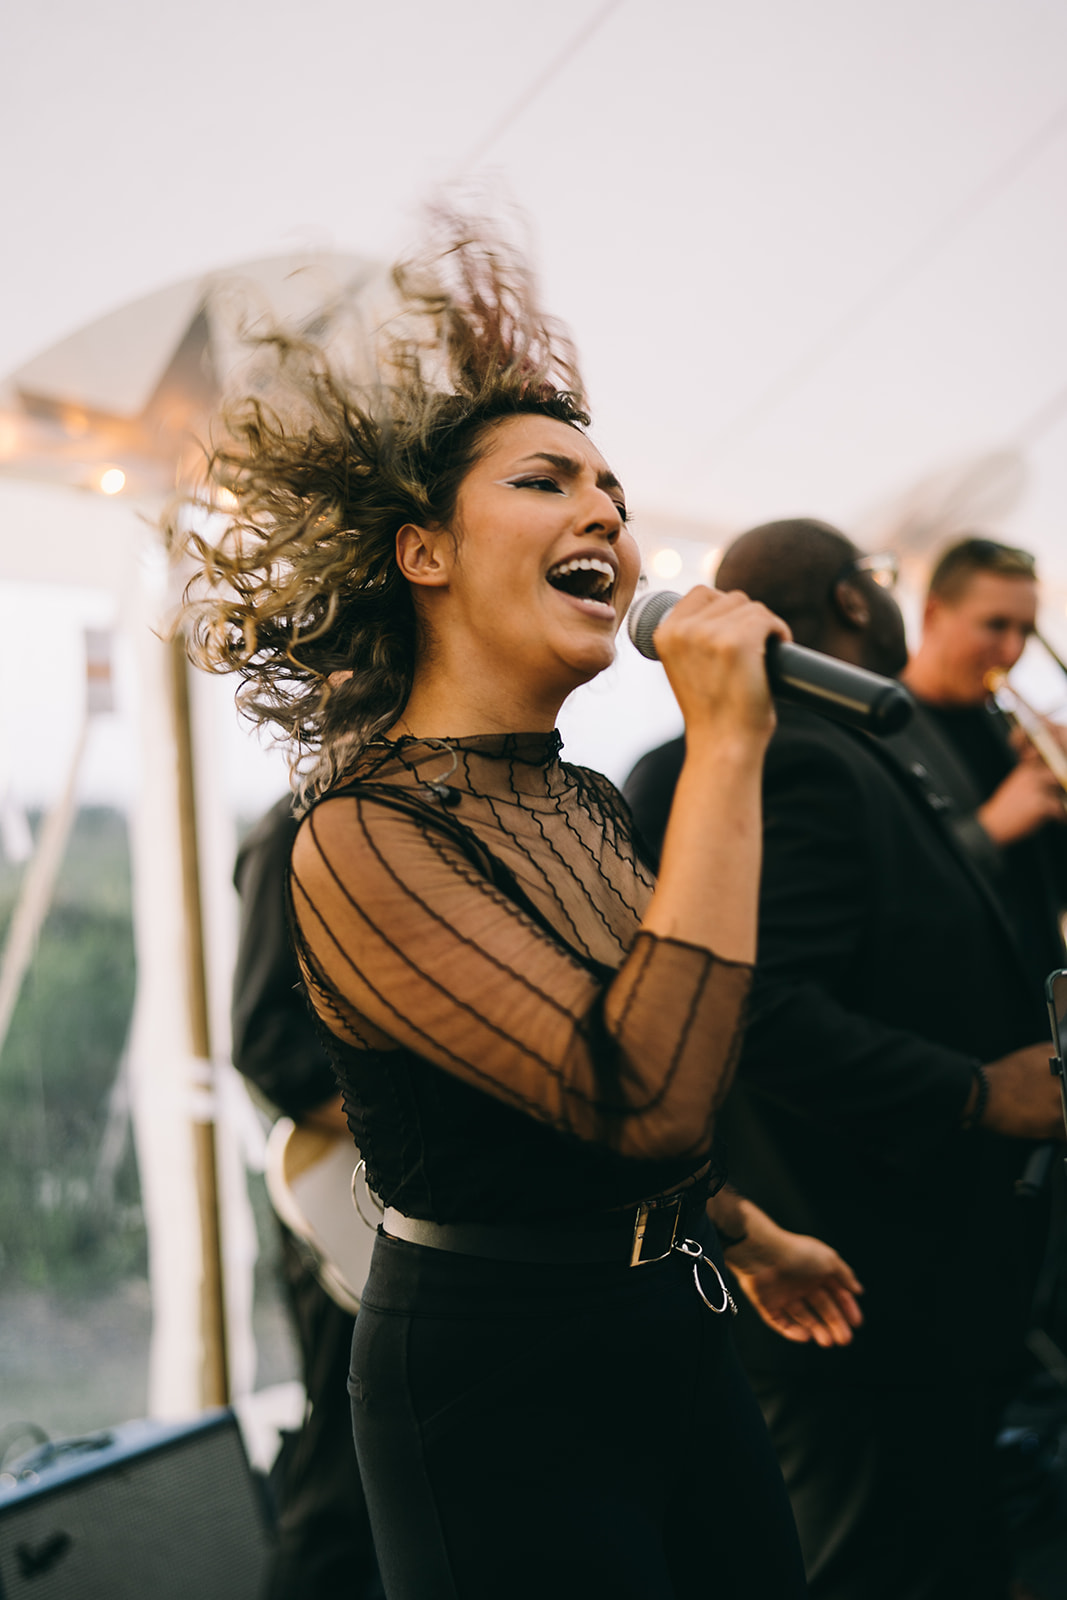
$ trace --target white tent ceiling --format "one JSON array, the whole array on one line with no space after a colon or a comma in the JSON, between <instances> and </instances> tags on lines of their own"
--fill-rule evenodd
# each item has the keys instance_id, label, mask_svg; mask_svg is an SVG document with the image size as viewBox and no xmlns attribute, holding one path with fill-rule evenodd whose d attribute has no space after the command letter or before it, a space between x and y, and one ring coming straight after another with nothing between
<instances>
[{"instance_id":1,"label":"white tent ceiling","mask_svg":"<svg viewBox=\"0 0 1067 1600\"><path fill-rule=\"evenodd\" d=\"M257 326L309 327L351 356L364 356L365 332L359 305L383 280L383 267L369 260L334 253L328 256L283 255L172 284L120 307L38 354L0 382L0 474L162 502L195 468L226 384L254 382L255 355L245 336ZM119 491L107 488L107 473L120 477ZM77 553L83 563L92 561L83 541Z\"/></svg>"},{"instance_id":2,"label":"white tent ceiling","mask_svg":"<svg viewBox=\"0 0 1067 1600\"><path fill-rule=\"evenodd\" d=\"M297 11L274 0L197 0L146 7L131 0L43 0L9 17L0 125L4 127L4 309L0 317L0 372L11 371L80 326L135 298L248 257L323 246L381 259L411 237L418 203L440 179L474 166L496 168L531 218L548 302L573 324L586 359L601 439L638 507L736 526L756 517L803 509L851 522L932 470L1016 443L1025 446L1026 484L1006 530L1060 564L1056 541L1067 496L1066 414L1054 404L1067 388L1067 10L1049 0L904 0L892 7L854 0L755 0L741 8L707 0L541 0L537 7L462 0L444 8L422 0L310 0Z\"/></svg>"},{"instance_id":3,"label":"white tent ceiling","mask_svg":"<svg viewBox=\"0 0 1067 1600\"><path fill-rule=\"evenodd\" d=\"M539 0L538 6L459 0L444 8L427 0L307 0L298 11L275 0L163 0L149 8L130 0L40 0L7 18L0 119L5 151L0 369L48 395L52 347L87 358L89 422L142 415L169 336L157 319L152 359L137 347L137 301L170 308L177 337L204 281L253 258L331 251L362 260L387 260L415 237L420 203L447 179L487 176L526 209L548 304L575 329L593 397L596 437L626 485L646 547L676 545L695 580L703 547L758 518L795 513L820 514L875 544L905 503L941 526L977 523L1038 551L1047 581L1046 631L1067 650L1067 450L1067 8L1053 0L749 0ZM108 588L129 564L131 513L83 494L66 506L10 481L0 482L0 581L74 578ZM584 757L618 771L632 754L614 731ZM122 360L106 339L114 312L125 330ZM0 455L18 447L0 415ZM650 727L665 715L653 692Z\"/></svg>"}]
</instances>

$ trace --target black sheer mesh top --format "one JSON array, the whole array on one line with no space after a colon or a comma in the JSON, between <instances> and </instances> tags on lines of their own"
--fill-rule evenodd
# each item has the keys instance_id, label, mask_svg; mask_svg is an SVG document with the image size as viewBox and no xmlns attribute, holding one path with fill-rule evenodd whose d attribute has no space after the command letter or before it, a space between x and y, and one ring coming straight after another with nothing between
<instances>
[{"instance_id":1,"label":"black sheer mesh top","mask_svg":"<svg viewBox=\"0 0 1067 1600\"><path fill-rule=\"evenodd\" d=\"M558 734L380 742L369 748L348 780L325 795L304 819L293 851L291 889L297 946L312 1002L326 1028L352 1131L376 1192L408 1215L440 1221L542 1220L617 1207L685 1182L708 1165L714 1113L734 1069L751 972L700 947L650 935L638 926L654 884L636 854L626 805L606 778L559 762ZM450 786L444 800L428 785L438 779Z\"/></svg>"}]
</instances>

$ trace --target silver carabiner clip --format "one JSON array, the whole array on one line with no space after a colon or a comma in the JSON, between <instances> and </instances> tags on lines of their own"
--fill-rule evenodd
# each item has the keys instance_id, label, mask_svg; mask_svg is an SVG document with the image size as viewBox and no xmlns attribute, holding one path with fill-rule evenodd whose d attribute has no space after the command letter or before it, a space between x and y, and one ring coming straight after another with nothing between
<instances>
[{"instance_id":1,"label":"silver carabiner clip","mask_svg":"<svg viewBox=\"0 0 1067 1600\"><path fill-rule=\"evenodd\" d=\"M672 1248L692 1261L693 1281L699 1295L705 1305L713 1314L721 1315L728 1311L733 1315L737 1315L737 1306L715 1262L706 1256L702 1246L696 1241L689 1238L674 1242ZM716 1305L710 1300L704 1290L700 1275L700 1267L702 1262L708 1266L714 1274L722 1294L722 1304Z\"/></svg>"},{"instance_id":2,"label":"silver carabiner clip","mask_svg":"<svg viewBox=\"0 0 1067 1600\"><path fill-rule=\"evenodd\" d=\"M370 1187L367 1175L365 1158L361 1157L352 1174L350 1190L352 1202L363 1224L372 1231L377 1231L377 1223L367 1217L360 1202L359 1191L359 1180L362 1174L364 1189L380 1214L384 1215L384 1206L378 1196Z\"/></svg>"}]
</instances>

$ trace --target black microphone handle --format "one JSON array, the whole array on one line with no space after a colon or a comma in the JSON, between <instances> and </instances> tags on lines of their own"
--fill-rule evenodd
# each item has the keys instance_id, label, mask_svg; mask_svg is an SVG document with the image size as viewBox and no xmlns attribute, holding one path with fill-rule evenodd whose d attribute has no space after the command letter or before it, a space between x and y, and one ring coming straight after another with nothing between
<instances>
[{"instance_id":1,"label":"black microphone handle","mask_svg":"<svg viewBox=\"0 0 1067 1600\"><path fill-rule=\"evenodd\" d=\"M767 640L766 657L768 678L773 693L781 699L804 706L874 734L882 735L898 731L911 719L913 703L909 692L896 681L840 661L823 653L772 637Z\"/></svg>"}]
</instances>

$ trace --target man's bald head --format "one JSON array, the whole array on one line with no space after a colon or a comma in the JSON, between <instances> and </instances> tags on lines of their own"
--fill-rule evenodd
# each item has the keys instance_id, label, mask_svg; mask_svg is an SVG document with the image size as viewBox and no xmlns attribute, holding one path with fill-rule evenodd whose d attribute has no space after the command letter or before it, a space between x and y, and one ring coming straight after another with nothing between
<instances>
[{"instance_id":1,"label":"man's bald head","mask_svg":"<svg viewBox=\"0 0 1067 1600\"><path fill-rule=\"evenodd\" d=\"M896 675L906 664L907 654L902 616L891 595L872 580L870 573L852 567L861 553L849 538L831 526L813 519L787 519L758 526L741 535L725 552L715 580L720 590L740 590L764 604L789 624L796 642L883 674Z\"/></svg>"},{"instance_id":2,"label":"man's bald head","mask_svg":"<svg viewBox=\"0 0 1067 1600\"><path fill-rule=\"evenodd\" d=\"M725 552L716 575L716 587L723 591L739 590L764 604L789 624L796 642L818 649L828 623L834 580L859 552L848 538L830 525L811 519L788 519L762 524L741 535Z\"/></svg>"}]
</instances>

